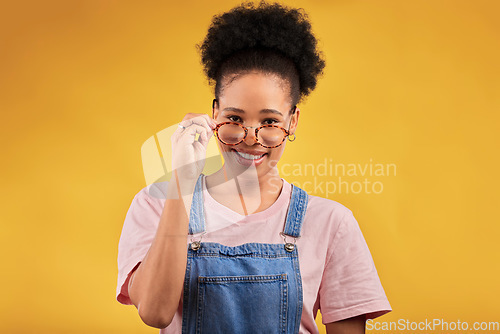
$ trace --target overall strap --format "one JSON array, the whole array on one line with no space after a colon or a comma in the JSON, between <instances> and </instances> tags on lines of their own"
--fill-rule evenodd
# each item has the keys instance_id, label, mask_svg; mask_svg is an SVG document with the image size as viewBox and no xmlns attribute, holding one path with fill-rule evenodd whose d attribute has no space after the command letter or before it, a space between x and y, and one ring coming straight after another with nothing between
<instances>
[{"instance_id":1,"label":"overall strap","mask_svg":"<svg viewBox=\"0 0 500 334\"><path fill-rule=\"evenodd\" d=\"M193 195L192 200L190 211L189 228L189 234L195 234L200 233L205 231L205 221L203 205L203 191L202 180L203 174L200 175L197 181Z\"/></svg>"},{"instance_id":2,"label":"overall strap","mask_svg":"<svg viewBox=\"0 0 500 334\"><path fill-rule=\"evenodd\" d=\"M283 233L296 238L300 237L300 233L308 202L308 194L302 189L292 184L292 188L291 197L289 207L286 218L285 227Z\"/></svg>"}]
</instances>

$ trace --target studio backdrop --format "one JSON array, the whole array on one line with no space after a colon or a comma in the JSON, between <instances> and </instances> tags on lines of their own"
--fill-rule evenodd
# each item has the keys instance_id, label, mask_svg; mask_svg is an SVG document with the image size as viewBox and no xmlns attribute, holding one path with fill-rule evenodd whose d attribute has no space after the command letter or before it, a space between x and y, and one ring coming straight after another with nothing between
<instances>
[{"instance_id":1,"label":"studio backdrop","mask_svg":"<svg viewBox=\"0 0 500 334\"><path fill-rule=\"evenodd\" d=\"M296 141L288 143L278 168L282 177L314 195L337 201L353 211L364 235L393 311L366 325L369 333L499 332L500 219L498 214L500 105L500 26L498 1L433 0L409 1L308 0L283 2L307 11L327 64L315 90L301 105ZM203 39L212 17L235 6L239 1L46 1L4 1L0 7L0 140L1 144L0 245L2 260L0 318L0 333L158 333L142 322L135 307L120 305L116 300L118 242L125 216L135 194L148 184L141 151L148 138L179 122L187 112L211 114L212 91L204 76L195 45ZM320 332L325 332L318 313Z\"/></svg>"}]
</instances>

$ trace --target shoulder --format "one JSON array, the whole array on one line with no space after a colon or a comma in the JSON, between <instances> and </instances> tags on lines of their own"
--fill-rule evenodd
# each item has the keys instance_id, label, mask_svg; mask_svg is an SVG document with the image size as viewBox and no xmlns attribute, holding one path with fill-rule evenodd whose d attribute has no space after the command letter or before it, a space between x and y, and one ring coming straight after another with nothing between
<instances>
[{"instance_id":1,"label":"shoulder","mask_svg":"<svg viewBox=\"0 0 500 334\"><path fill-rule=\"evenodd\" d=\"M167 191L168 185L168 181L165 181L161 182L157 182L146 186L139 191L137 195L143 196L153 201L164 201L166 198Z\"/></svg>"},{"instance_id":2,"label":"shoulder","mask_svg":"<svg viewBox=\"0 0 500 334\"><path fill-rule=\"evenodd\" d=\"M308 202L303 224L302 228L304 233L309 239L316 240L327 240L326 244L327 250L326 252L327 264L335 252L339 255L348 258L353 254L358 254L354 256L362 255L368 259L369 251L362 232L352 210L345 205L335 200L309 194L307 194ZM343 252L352 252L348 257L346 254L342 255Z\"/></svg>"},{"instance_id":3,"label":"shoulder","mask_svg":"<svg viewBox=\"0 0 500 334\"><path fill-rule=\"evenodd\" d=\"M149 205L155 208L163 208L165 202L167 191L168 181L162 181L164 182L153 183L142 188L135 196L135 200L140 203Z\"/></svg>"},{"instance_id":4,"label":"shoulder","mask_svg":"<svg viewBox=\"0 0 500 334\"><path fill-rule=\"evenodd\" d=\"M134 195L127 213L124 224L124 230L131 229L135 231L138 226L147 227L153 229L157 224L163 210L166 197L167 181L159 183L156 183L146 186L141 189Z\"/></svg>"},{"instance_id":5,"label":"shoulder","mask_svg":"<svg viewBox=\"0 0 500 334\"><path fill-rule=\"evenodd\" d=\"M302 228L304 233L312 238L328 238L330 244L336 240L340 236L344 236L346 229L346 225L351 225L356 224L352 211L346 206L338 201L318 196L307 194L308 201ZM353 226L349 226L346 230L353 230Z\"/></svg>"},{"instance_id":6,"label":"shoulder","mask_svg":"<svg viewBox=\"0 0 500 334\"><path fill-rule=\"evenodd\" d=\"M306 211L306 217L325 220L332 222L340 223L345 217L353 215L352 211L347 207L341 203L334 200L318 196L308 194L308 203Z\"/></svg>"}]
</instances>

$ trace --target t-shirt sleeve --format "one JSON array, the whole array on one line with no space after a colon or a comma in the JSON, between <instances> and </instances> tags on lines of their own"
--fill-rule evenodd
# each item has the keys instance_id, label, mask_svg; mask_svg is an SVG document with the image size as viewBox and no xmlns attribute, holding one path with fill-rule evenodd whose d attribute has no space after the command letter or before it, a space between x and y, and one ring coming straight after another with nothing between
<instances>
[{"instance_id":1,"label":"t-shirt sleeve","mask_svg":"<svg viewBox=\"0 0 500 334\"><path fill-rule=\"evenodd\" d=\"M370 252L358 224L351 211L349 209L342 219L333 237L332 249L327 260L319 290L319 307L321 311L323 325L329 323L364 314L367 320L376 318L392 310L381 283Z\"/></svg>"},{"instance_id":2,"label":"t-shirt sleeve","mask_svg":"<svg viewBox=\"0 0 500 334\"><path fill-rule=\"evenodd\" d=\"M116 292L117 301L126 305L132 305L128 292L128 285L130 276L144 258L148 251L154 239L161 215L162 208L157 199L152 198L148 193L148 188L146 187L136 194L128 210L123 226L118 246L118 276Z\"/></svg>"}]
</instances>

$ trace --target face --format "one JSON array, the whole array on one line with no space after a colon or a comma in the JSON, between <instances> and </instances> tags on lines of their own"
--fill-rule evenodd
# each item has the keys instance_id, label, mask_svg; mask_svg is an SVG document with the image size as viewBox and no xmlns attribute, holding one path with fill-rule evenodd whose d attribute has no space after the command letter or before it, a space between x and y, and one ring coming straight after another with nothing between
<instances>
[{"instance_id":1,"label":"face","mask_svg":"<svg viewBox=\"0 0 500 334\"><path fill-rule=\"evenodd\" d=\"M259 72L254 72L240 76L224 86L214 109L214 118L218 124L229 121L239 123L248 127L257 127L267 124L272 124L280 126L289 131L291 135L295 132L298 120L299 112L298 108L293 116L290 112L292 107L290 99L290 91L284 81L275 75L264 74ZM282 155L286 144L287 139L277 148L267 148L260 145L255 136L255 128L249 128L247 136L241 143L231 146L217 141L220 149L228 166L235 171L237 175L249 168L255 168L259 177L264 176L274 169Z\"/></svg>"}]
</instances>

